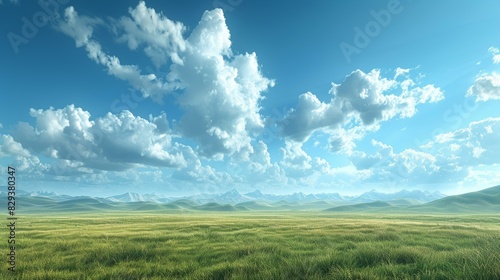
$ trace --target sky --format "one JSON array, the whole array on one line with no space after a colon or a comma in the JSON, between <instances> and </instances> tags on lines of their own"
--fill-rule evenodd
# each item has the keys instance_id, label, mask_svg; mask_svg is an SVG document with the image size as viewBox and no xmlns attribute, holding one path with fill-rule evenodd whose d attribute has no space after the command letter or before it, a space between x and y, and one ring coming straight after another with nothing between
<instances>
[{"instance_id":1,"label":"sky","mask_svg":"<svg viewBox=\"0 0 500 280\"><path fill-rule=\"evenodd\" d=\"M355 195L368 191L395 192L403 189L441 192L450 195L479 190L500 184L500 22L498 1L427 1L396 0L364 1L307 1L190 0L141 1L2 0L0 6L0 170L6 182L8 165L16 168L18 188L28 191L54 191L62 194L104 196L129 192L180 195L223 192L235 188L241 192L260 190L265 193L336 193Z\"/></svg>"}]
</instances>

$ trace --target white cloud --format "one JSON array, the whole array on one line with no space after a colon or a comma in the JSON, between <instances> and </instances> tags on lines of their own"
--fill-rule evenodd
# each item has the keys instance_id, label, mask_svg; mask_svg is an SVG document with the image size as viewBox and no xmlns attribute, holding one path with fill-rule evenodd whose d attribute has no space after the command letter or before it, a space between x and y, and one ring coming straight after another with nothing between
<instances>
[{"instance_id":1,"label":"white cloud","mask_svg":"<svg viewBox=\"0 0 500 280\"><path fill-rule=\"evenodd\" d=\"M500 75L495 73L490 74L484 74L477 77L474 83L468 90L466 96L469 97L475 97L477 102L484 102L490 100L500 100Z\"/></svg>"},{"instance_id":2,"label":"white cloud","mask_svg":"<svg viewBox=\"0 0 500 280\"><path fill-rule=\"evenodd\" d=\"M146 54L158 65L164 64L168 55L174 63L165 81L153 74L142 75L138 66L121 64L118 58L104 53L100 44L92 38L93 27L101 21L78 15L72 7L66 9L65 21L61 22L59 29L76 40L77 46L85 46L89 57L97 63L105 66L110 74L127 81L136 89L159 102L166 93L175 90L180 90L178 102L185 113L176 127L183 135L197 141L199 154L209 158L222 159L224 155L230 155L234 157L247 158L252 151L251 141L254 135L265 126L259 111L262 94L275 83L262 76L255 52L232 56L230 35L222 9L206 11L198 24L187 39L183 39L182 34L186 28L180 23L174 22L140 2L136 8L129 10L131 18L125 17L113 22L117 33L124 32L118 39L127 42L130 48L134 49L144 45Z\"/></svg>"},{"instance_id":3,"label":"white cloud","mask_svg":"<svg viewBox=\"0 0 500 280\"><path fill-rule=\"evenodd\" d=\"M302 144L300 143L287 141L285 148L280 149L282 153L282 158L280 164L285 171L287 176L291 178L298 178L310 176L314 173L313 165L313 161L311 157L302 149Z\"/></svg>"},{"instance_id":4,"label":"white cloud","mask_svg":"<svg viewBox=\"0 0 500 280\"><path fill-rule=\"evenodd\" d=\"M60 31L73 38L77 47L81 47L86 45L90 42L92 35L94 26L99 24L103 24L103 21L99 19L83 16L79 16L72 6L69 6L65 11L65 22L61 22L58 27Z\"/></svg>"},{"instance_id":5,"label":"white cloud","mask_svg":"<svg viewBox=\"0 0 500 280\"><path fill-rule=\"evenodd\" d=\"M293 141L285 141L285 147L280 149L282 153L282 158L279 163L280 166L283 170L288 178L299 180L303 178L311 177L315 177L326 174L330 174L332 170L329 163L324 159L317 157L313 158L305 152L302 148L302 143L297 142Z\"/></svg>"},{"instance_id":6,"label":"white cloud","mask_svg":"<svg viewBox=\"0 0 500 280\"><path fill-rule=\"evenodd\" d=\"M144 51L157 67L166 63L169 57L175 63L183 64L178 52L186 51L186 43L183 37L183 32L187 29L182 23L172 21L160 13L157 13L154 9L146 7L143 0L134 8L129 8L129 13L131 17L121 17L115 25L119 32L123 32L118 41L126 42L130 49L134 50L143 45L144 45Z\"/></svg>"},{"instance_id":7,"label":"white cloud","mask_svg":"<svg viewBox=\"0 0 500 280\"><path fill-rule=\"evenodd\" d=\"M488 118L483 120L470 123L468 127L444 134L437 135L433 141L421 147L422 151L407 149L396 154L391 146L372 140L372 145L378 150L370 155L360 151L354 151L349 158L358 170L368 170L372 173L366 180L376 182L389 182L402 185L431 185L451 182L458 183L472 178L477 171L487 166L492 166L500 164L500 118Z\"/></svg>"},{"instance_id":8,"label":"white cloud","mask_svg":"<svg viewBox=\"0 0 500 280\"><path fill-rule=\"evenodd\" d=\"M426 145L426 148L436 151L444 157L448 155L450 161L456 162L457 164L465 166L490 165L500 163L500 118L487 118L482 120L470 123L468 127L448 133L437 135L434 141Z\"/></svg>"},{"instance_id":9,"label":"white cloud","mask_svg":"<svg viewBox=\"0 0 500 280\"><path fill-rule=\"evenodd\" d=\"M395 71L395 74L394 79L398 78L400 76L404 76L409 74L412 69L404 68L397 67Z\"/></svg>"},{"instance_id":10,"label":"white cloud","mask_svg":"<svg viewBox=\"0 0 500 280\"><path fill-rule=\"evenodd\" d=\"M392 147L372 139L372 145L377 148L377 152L369 155L363 152L357 151L351 155L351 160L358 170L369 170L372 174L365 180L370 181L404 185L433 184L451 182L457 182L464 178L469 173L467 168L455 162L451 161L443 155L434 155L424 152L411 149L407 149L399 153L395 153Z\"/></svg>"},{"instance_id":11,"label":"white cloud","mask_svg":"<svg viewBox=\"0 0 500 280\"><path fill-rule=\"evenodd\" d=\"M267 145L262 141L260 141L254 145L253 152L249 158L247 170L246 181L252 183L282 183L286 181L284 172L278 164L271 162L271 157ZM240 165L242 163L234 163Z\"/></svg>"},{"instance_id":12,"label":"white cloud","mask_svg":"<svg viewBox=\"0 0 500 280\"><path fill-rule=\"evenodd\" d=\"M444 99L443 92L433 85L427 85L423 87L415 87L416 82L409 78L402 81L388 79L380 77L380 70L376 69L367 74L358 69L346 77L342 84L333 84L330 92L333 96L328 103L322 102L313 94L309 92L301 95L296 110L290 110L285 118L279 122L283 135L293 140L301 142L306 141L313 132L327 129L334 131L343 126L353 126L362 125L368 127L377 127L380 122L388 120L398 116L402 118L412 117L417 112L416 105L426 103L434 103Z\"/></svg>"},{"instance_id":13,"label":"white cloud","mask_svg":"<svg viewBox=\"0 0 500 280\"><path fill-rule=\"evenodd\" d=\"M14 140L11 135L1 135L0 138L0 157L14 156L27 157L31 157L31 155L28 150L24 149L22 145Z\"/></svg>"},{"instance_id":14,"label":"white cloud","mask_svg":"<svg viewBox=\"0 0 500 280\"><path fill-rule=\"evenodd\" d=\"M10 157L14 159L13 165L20 171L27 171L31 173L39 172L42 170L48 170L48 165L41 162L37 156L33 155L18 142L14 140L12 136L8 135L0 135L0 158L6 157L4 158Z\"/></svg>"},{"instance_id":15,"label":"white cloud","mask_svg":"<svg viewBox=\"0 0 500 280\"><path fill-rule=\"evenodd\" d=\"M495 47L491 47L487 50L493 55L492 60L494 64L500 64L500 50L497 48Z\"/></svg>"},{"instance_id":16,"label":"white cloud","mask_svg":"<svg viewBox=\"0 0 500 280\"><path fill-rule=\"evenodd\" d=\"M181 150L187 162L187 164L184 168L173 171L172 178L193 183L212 184L230 184L233 180L231 175L225 172L219 172L214 168L209 165L203 165L201 161L191 147L187 146L182 146Z\"/></svg>"},{"instance_id":17,"label":"white cloud","mask_svg":"<svg viewBox=\"0 0 500 280\"><path fill-rule=\"evenodd\" d=\"M362 139L368 131L373 130L377 130L378 126L365 127L361 126L357 126L350 129L339 128L334 130L328 131L331 135L328 141L328 147L330 151L334 153L338 153L350 155L356 147L355 141Z\"/></svg>"},{"instance_id":18,"label":"white cloud","mask_svg":"<svg viewBox=\"0 0 500 280\"><path fill-rule=\"evenodd\" d=\"M228 57L231 53L230 33L226 25L222 10L217 9L205 12L200 22L188 39L188 47L184 57L184 65L172 65L170 77L181 81L184 91L178 100L185 113L179 123L179 130L187 137L195 139L199 145L198 151L202 155L208 157L220 157L226 154L246 158L252 151L252 134L263 128L264 124L261 116L259 102L263 98L262 93L275 83L261 75L255 53L238 55L234 57Z\"/></svg>"},{"instance_id":19,"label":"white cloud","mask_svg":"<svg viewBox=\"0 0 500 280\"><path fill-rule=\"evenodd\" d=\"M176 167L186 166L179 144L172 143L170 135L165 133L164 128L158 129L157 125L139 117L136 117L126 110L116 115L109 113L105 116L94 120L90 120L90 113L74 106L70 105L62 109L35 110L31 108L30 115L37 119L34 127L26 123L19 123L13 134L14 139L33 154L42 154L53 159L68 160L64 167L73 167L103 170L124 170L139 166ZM157 120L166 119L165 115L155 118Z\"/></svg>"},{"instance_id":20,"label":"white cloud","mask_svg":"<svg viewBox=\"0 0 500 280\"><path fill-rule=\"evenodd\" d=\"M499 168L500 168L500 164L494 164L492 165L481 165L470 168L470 171L468 175L460 184L461 192L466 192L463 188L467 188L467 191L474 191L474 190L478 191L484 189L485 187L499 185L500 183L500 176L498 172Z\"/></svg>"},{"instance_id":21,"label":"white cloud","mask_svg":"<svg viewBox=\"0 0 500 280\"><path fill-rule=\"evenodd\" d=\"M92 39L93 30L95 25L99 24L103 24L103 20L83 16L79 16L72 6L67 8L66 7L64 20L60 21L58 27L59 30L74 39L77 47L85 47L88 56L95 62L106 67L109 74L127 82L135 89L141 92L146 97L150 97L156 101L161 102L164 95L176 88L176 83L167 83L154 74L143 75L137 65L123 65L117 57L106 54L102 49L101 45L96 41Z\"/></svg>"},{"instance_id":22,"label":"white cloud","mask_svg":"<svg viewBox=\"0 0 500 280\"><path fill-rule=\"evenodd\" d=\"M467 92L466 97L475 97L476 102L485 102L489 100L500 100L500 75L494 72L492 73L482 73L477 76L475 81L473 85L469 88ZM490 47L487 51L493 55L492 59L494 64L500 64L500 50L495 47Z\"/></svg>"},{"instance_id":23,"label":"white cloud","mask_svg":"<svg viewBox=\"0 0 500 280\"><path fill-rule=\"evenodd\" d=\"M332 103L325 103L320 101L314 94L308 92L299 96L299 101L296 109L290 110L283 120L278 122L282 129L282 133L286 136L297 141L304 141L317 129L325 127L336 128L343 122L345 117L340 107L336 106Z\"/></svg>"}]
</instances>

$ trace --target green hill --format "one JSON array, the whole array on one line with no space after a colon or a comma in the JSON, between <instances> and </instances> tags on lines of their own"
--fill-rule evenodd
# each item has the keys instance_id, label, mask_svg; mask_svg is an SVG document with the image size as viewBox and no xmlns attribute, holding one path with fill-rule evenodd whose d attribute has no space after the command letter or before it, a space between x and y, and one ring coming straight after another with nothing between
<instances>
[{"instance_id":1,"label":"green hill","mask_svg":"<svg viewBox=\"0 0 500 280\"><path fill-rule=\"evenodd\" d=\"M180 209L192 209L195 207L199 206L200 205L190 200L185 199L181 199L165 204L168 205L170 207L176 207Z\"/></svg>"},{"instance_id":2,"label":"green hill","mask_svg":"<svg viewBox=\"0 0 500 280\"><path fill-rule=\"evenodd\" d=\"M394 199L396 200L392 200L388 201L388 203L394 206L410 206L419 205L423 203L419 201L414 199Z\"/></svg>"},{"instance_id":3,"label":"green hill","mask_svg":"<svg viewBox=\"0 0 500 280\"><path fill-rule=\"evenodd\" d=\"M194 207L194 209L198 210L207 211L232 211L247 210L249 209L239 206L241 207L236 207L229 204L225 204L223 205L216 203L207 203L202 205Z\"/></svg>"},{"instance_id":4,"label":"green hill","mask_svg":"<svg viewBox=\"0 0 500 280\"><path fill-rule=\"evenodd\" d=\"M24 197L17 197L16 208L19 213L34 213L47 212L51 208L57 205L57 201L50 198L43 197L29 196Z\"/></svg>"},{"instance_id":5,"label":"green hill","mask_svg":"<svg viewBox=\"0 0 500 280\"><path fill-rule=\"evenodd\" d=\"M468 193L460 195L450 196L431 202L422 205L410 207L409 209L413 210L429 212L444 213L500 213L500 186L494 187L475 192Z\"/></svg>"},{"instance_id":6,"label":"green hill","mask_svg":"<svg viewBox=\"0 0 500 280\"><path fill-rule=\"evenodd\" d=\"M240 203L235 205L235 207L240 208L245 208L251 210L272 210L276 208L266 203L259 202L253 201L248 201L250 202L246 202Z\"/></svg>"},{"instance_id":7,"label":"green hill","mask_svg":"<svg viewBox=\"0 0 500 280\"><path fill-rule=\"evenodd\" d=\"M116 209L115 205L105 202L100 201L99 199L88 197L79 198L60 202L50 208L50 210L57 211L82 212L93 211L100 210L98 211L107 210L114 210ZM126 206L121 204L117 204L120 206Z\"/></svg>"},{"instance_id":8,"label":"green hill","mask_svg":"<svg viewBox=\"0 0 500 280\"><path fill-rule=\"evenodd\" d=\"M364 203L356 204L352 205L348 205L340 206L329 208L323 211L336 212L360 212L373 211L388 210L392 210L396 207L387 202L379 201L374 201L376 202Z\"/></svg>"},{"instance_id":9,"label":"green hill","mask_svg":"<svg viewBox=\"0 0 500 280\"><path fill-rule=\"evenodd\" d=\"M129 203L129 208L131 208L137 211L152 211L171 210L176 210L183 209L176 205L174 205L162 204L154 202L148 201L140 201L142 202L137 202Z\"/></svg>"}]
</instances>

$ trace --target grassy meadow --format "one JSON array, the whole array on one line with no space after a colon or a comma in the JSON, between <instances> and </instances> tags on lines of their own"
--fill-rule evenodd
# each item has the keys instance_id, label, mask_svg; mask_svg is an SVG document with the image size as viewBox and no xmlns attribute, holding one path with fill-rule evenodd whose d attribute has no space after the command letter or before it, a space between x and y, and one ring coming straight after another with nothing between
<instances>
[{"instance_id":1,"label":"grassy meadow","mask_svg":"<svg viewBox=\"0 0 500 280\"><path fill-rule=\"evenodd\" d=\"M468 216L445 216L335 214L314 212L263 212L241 213L215 212L129 213L118 212L105 214L35 215L19 216L17 228L17 271L13 273L7 271L7 263L0 273L0 279L486 279L500 279L500 215ZM3 249L7 253L7 241Z\"/></svg>"}]
</instances>

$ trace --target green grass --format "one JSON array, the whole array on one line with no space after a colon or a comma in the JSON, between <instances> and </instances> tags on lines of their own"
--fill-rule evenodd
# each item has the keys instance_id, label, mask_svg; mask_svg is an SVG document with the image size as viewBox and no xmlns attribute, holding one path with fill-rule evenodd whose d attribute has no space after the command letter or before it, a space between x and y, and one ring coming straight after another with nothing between
<instances>
[{"instance_id":1,"label":"green grass","mask_svg":"<svg viewBox=\"0 0 500 280\"><path fill-rule=\"evenodd\" d=\"M8 272L6 262L0 274L0 279L225 279L500 279L500 216L442 216L362 215L327 213L227 212L201 213L197 212L154 214L150 212L139 213L79 214L48 216L37 215L19 216L17 228L17 271L13 273ZM3 249L7 253L6 240Z\"/></svg>"}]
</instances>

